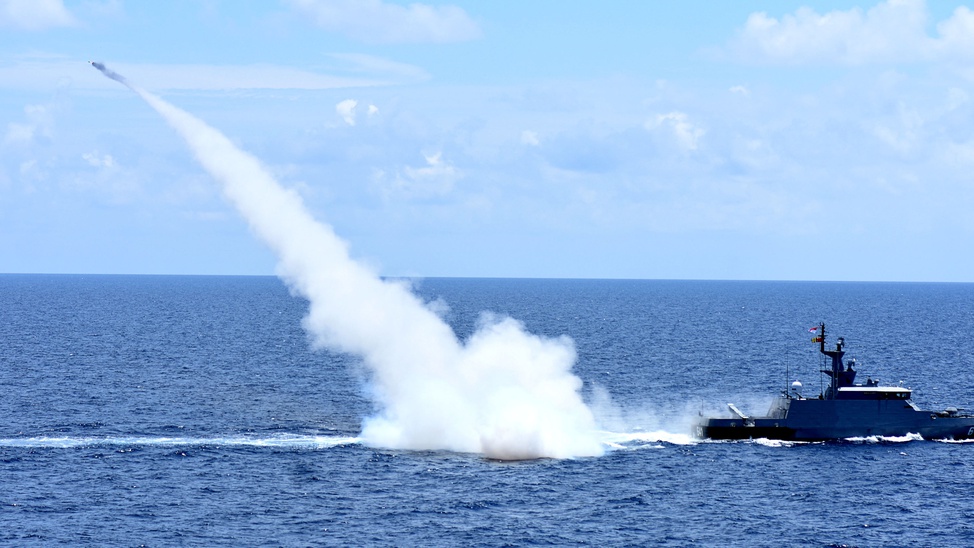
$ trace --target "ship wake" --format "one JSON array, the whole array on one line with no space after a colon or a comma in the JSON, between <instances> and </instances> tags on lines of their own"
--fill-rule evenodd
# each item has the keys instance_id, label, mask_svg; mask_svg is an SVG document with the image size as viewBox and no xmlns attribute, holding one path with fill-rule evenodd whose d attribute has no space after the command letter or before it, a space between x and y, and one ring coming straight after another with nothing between
<instances>
[{"instance_id":1,"label":"ship wake","mask_svg":"<svg viewBox=\"0 0 974 548\"><path fill-rule=\"evenodd\" d=\"M42 436L15 438L0 438L0 448L42 448L51 449L105 447L118 448L145 447L197 448L202 447L219 447L224 448L247 447L285 448L314 450L359 444L361 440L357 437L290 434L281 434L267 437L239 436L176 437L160 436L124 436L108 437L86 436Z\"/></svg>"}]
</instances>

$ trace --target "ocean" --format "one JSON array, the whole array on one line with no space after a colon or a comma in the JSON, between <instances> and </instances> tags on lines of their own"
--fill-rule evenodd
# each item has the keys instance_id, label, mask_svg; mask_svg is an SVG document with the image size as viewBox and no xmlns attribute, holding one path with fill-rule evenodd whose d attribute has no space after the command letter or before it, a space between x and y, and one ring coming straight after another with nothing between
<instances>
[{"instance_id":1,"label":"ocean","mask_svg":"<svg viewBox=\"0 0 974 548\"><path fill-rule=\"evenodd\" d=\"M841 335L862 376L911 387L921 408L974 406L974 284L496 279L425 279L413 281L415 292L437 305L460 338L471 336L485 311L517 318L533 334L571 337L579 357L573 371L584 382L582 392L599 421L604 456L500 462L477 454L373 448L359 440L363 420L377 411L368 386L369 373L356 357L313 347L301 323L309 305L273 277L0 275L0 544L14 546L372 545L475 546L521 545L974 546L974 501L969 495L974 475L974 445L910 437L857 439L826 443L693 440L689 426L699 414L725 414L729 402L755 415L765 412L773 396L799 378L807 394L821 390L821 357L807 329L825 321L831 341Z\"/></svg>"}]
</instances>

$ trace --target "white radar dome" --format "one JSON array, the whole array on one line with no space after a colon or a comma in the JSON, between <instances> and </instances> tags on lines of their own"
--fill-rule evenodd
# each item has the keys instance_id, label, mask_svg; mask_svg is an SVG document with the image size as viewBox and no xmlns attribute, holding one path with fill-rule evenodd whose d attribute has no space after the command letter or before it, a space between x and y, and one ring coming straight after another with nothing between
<instances>
[{"instance_id":1,"label":"white radar dome","mask_svg":"<svg viewBox=\"0 0 974 548\"><path fill-rule=\"evenodd\" d=\"M803 386L801 382L797 380L791 384L791 392L798 395L801 395L802 390Z\"/></svg>"}]
</instances>

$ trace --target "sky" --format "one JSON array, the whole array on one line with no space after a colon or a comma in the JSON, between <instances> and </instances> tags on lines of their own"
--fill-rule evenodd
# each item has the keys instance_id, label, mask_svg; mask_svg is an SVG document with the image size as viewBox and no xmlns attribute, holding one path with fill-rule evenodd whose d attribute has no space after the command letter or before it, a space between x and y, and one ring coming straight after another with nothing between
<instances>
[{"instance_id":1,"label":"sky","mask_svg":"<svg viewBox=\"0 0 974 548\"><path fill-rule=\"evenodd\" d=\"M0 273L274 274L276 259L255 237L173 130L134 93L94 71L87 61L99 61L223 132L301 196L307 208L348 242L353 256L386 276L974 282L974 5L946 0L827 1L403 2L376 0L292 0L249 2L222 0L0 0Z\"/></svg>"}]
</instances>

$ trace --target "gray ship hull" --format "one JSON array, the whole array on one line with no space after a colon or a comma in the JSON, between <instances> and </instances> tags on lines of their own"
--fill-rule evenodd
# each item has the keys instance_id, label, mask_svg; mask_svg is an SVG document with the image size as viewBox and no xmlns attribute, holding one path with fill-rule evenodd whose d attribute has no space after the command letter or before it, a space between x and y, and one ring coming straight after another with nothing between
<instances>
[{"instance_id":1,"label":"gray ship hull","mask_svg":"<svg viewBox=\"0 0 974 548\"><path fill-rule=\"evenodd\" d=\"M781 397L773 405L768 417L707 418L698 423L696 433L697 437L715 439L754 439L763 438L794 441L820 441L875 436L904 436L908 434L918 434L925 439L968 439L974 437L974 417L958 414L952 411L935 412L918 410L910 401L891 399L885 400L797 399Z\"/></svg>"}]
</instances>

